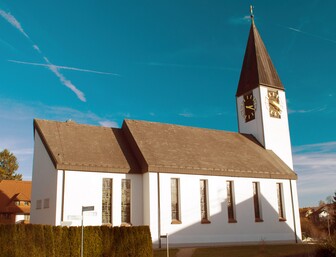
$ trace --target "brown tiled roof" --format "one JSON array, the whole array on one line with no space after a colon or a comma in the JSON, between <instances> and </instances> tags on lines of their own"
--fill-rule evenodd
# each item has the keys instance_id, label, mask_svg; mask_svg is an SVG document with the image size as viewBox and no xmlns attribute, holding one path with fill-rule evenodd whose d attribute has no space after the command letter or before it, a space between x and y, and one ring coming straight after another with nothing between
<instances>
[{"instance_id":1,"label":"brown tiled roof","mask_svg":"<svg viewBox=\"0 0 336 257\"><path fill-rule=\"evenodd\" d=\"M30 211L30 207L28 206L16 206L14 202L14 201L18 200L23 201L30 201L31 199L31 181L25 181L5 180L1 180L0 183L0 213L29 213Z\"/></svg>"},{"instance_id":2,"label":"brown tiled roof","mask_svg":"<svg viewBox=\"0 0 336 257\"><path fill-rule=\"evenodd\" d=\"M297 175L281 160L271 151L263 149L252 136L231 132L182 126L151 122L138 121L134 120L125 120L122 128L131 143L136 156L142 159L138 161L140 162L142 171L192 174L219 175L241 177L275 178L296 179Z\"/></svg>"},{"instance_id":3,"label":"brown tiled roof","mask_svg":"<svg viewBox=\"0 0 336 257\"><path fill-rule=\"evenodd\" d=\"M77 124L73 122L60 122L40 120L35 120L35 127L41 136L45 146L54 163L56 169L105 172L130 172L134 173L157 172L195 174L269 178L285 178L296 179L296 174L277 157L273 152L266 150L251 136L237 133L151 122L131 120L125 120L121 129L114 129L102 127Z\"/></svg>"},{"instance_id":4,"label":"brown tiled roof","mask_svg":"<svg viewBox=\"0 0 336 257\"><path fill-rule=\"evenodd\" d=\"M245 53L244 59L237 91L235 96L239 96L252 90L260 85L264 85L278 89L284 90L284 88L269 55L263 42L252 18L252 21Z\"/></svg>"},{"instance_id":5,"label":"brown tiled roof","mask_svg":"<svg viewBox=\"0 0 336 257\"><path fill-rule=\"evenodd\" d=\"M96 171L126 173L139 171L138 166L130 151L127 143L124 139L121 129L101 127L88 125L81 125L74 122L60 122L44 120L40 120L34 119L34 127L38 132L53 162L56 169L63 170Z\"/></svg>"}]
</instances>

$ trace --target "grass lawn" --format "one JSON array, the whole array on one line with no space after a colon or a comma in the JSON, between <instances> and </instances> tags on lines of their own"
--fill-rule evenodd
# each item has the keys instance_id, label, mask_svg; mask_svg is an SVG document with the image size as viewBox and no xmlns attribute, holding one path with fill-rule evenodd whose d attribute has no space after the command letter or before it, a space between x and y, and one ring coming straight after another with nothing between
<instances>
[{"instance_id":1,"label":"grass lawn","mask_svg":"<svg viewBox=\"0 0 336 257\"><path fill-rule=\"evenodd\" d=\"M209 247L204 247L196 249L192 256L193 257L275 257L304 256L314 256L315 245L300 244L280 245L276 245L260 244L258 245L229 246ZM166 249L161 249L159 250L154 250L154 257L166 257ZM175 257L179 249L171 249L169 257Z\"/></svg>"}]
</instances>

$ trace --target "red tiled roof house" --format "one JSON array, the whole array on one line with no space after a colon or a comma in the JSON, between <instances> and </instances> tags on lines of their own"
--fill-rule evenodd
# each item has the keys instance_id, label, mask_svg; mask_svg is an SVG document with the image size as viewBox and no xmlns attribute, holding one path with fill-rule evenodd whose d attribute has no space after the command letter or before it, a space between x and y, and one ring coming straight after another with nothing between
<instances>
[{"instance_id":1,"label":"red tiled roof house","mask_svg":"<svg viewBox=\"0 0 336 257\"><path fill-rule=\"evenodd\" d=\"M2 180L0 183L0 224L28 223L29 223L30 217L31 190L31 182L29 181Z\"/></svg>"}]
</instances>

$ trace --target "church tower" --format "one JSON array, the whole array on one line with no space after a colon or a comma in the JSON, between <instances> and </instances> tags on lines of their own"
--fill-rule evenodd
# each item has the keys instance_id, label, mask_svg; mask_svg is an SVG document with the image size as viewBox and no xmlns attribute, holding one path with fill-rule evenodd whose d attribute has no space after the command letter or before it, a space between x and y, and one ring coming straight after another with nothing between
<instances>
[{"instance_id":1,"label":"church tower","mask_svg":"<svg viewBox=\"0 0 336 257\"><path fill-rule=\"evenodd\" d=\"M293 166L287 108L285 92L284 87L278 75L255 24L253 14L251 8L251 25L243 63L236 95L236 99L238 118L239 132L253 135L266 149L271 150L280 158L293 170Z\"/></svg>"}]
</instances>

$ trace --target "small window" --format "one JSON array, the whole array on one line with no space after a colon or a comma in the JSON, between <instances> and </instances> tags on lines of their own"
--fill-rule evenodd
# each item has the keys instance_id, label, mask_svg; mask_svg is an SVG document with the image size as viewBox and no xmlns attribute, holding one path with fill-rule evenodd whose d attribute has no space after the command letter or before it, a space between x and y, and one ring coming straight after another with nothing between
<instances>
[{"instance_id":1,"label":"small window","mask_svg":"<svg viewBox=\"0 0 336 257\"><path fill-rule=\"evenodd\" d=\"M254 206L255 222L262 222L261 208L260 203L260 186L259 182L253 182L253 198Z\"/></svg>"},{"instance_id":2,"label":"small window","mask_svg":"<svg viewBox=\"0 0 336 257\"><path fill-rule=\"evenodd\" d=\"M24 216L24 220L27 221L31 220L30 219L30 215L29 214L25 214Z\"/></svg>"},{"instance_id":3,"label":"small window","mask_svg":"<svg viewBox=\"0 0 336 257\"><path fill-rule=\"evenodd\" d=\"M227 199L228 215L228 219L229 223L235 223L237 222L235 218L235 207L234 190L234 185L233 181L227 181Z\"/></svg>"},{"instance_id":4,"label":"small window","mask_svg":"<svg viewBox=\"0 0 336 257\"><path fill-rule=\"evenodd\" d=\"M36 209L41 209L42 207L42 200L37 200L36 203Z\"/></svg>"},{"instance_id":5,"label":"small window","mask_svg":"<svg viewBox=\"0 0 336 257\"><path fill-rule=\"evenodd\" d=\"M121 222L125 224L131 224L131 183L130 179L122 179L121 191L122 195L121 204Z\"/></svg>"},{"instance_id":6,"label":"small window","mask_svg":"<svg viewBox=\"0 0 336 257\"><path fill-rule=\"evenodd\" d=\"M181 224L180 217L180 213L179 194L179 179L175 178L171 178L171 212L172 224Z\"/></svg>"},{"instance_id":7,"label":"small window","mask_svg":"<svg viewBox=\"0 0 336 257\"><path fill-rule=\"evenodd\" d=\"M20 206L20 201L15 201L15 205Z\"/></svg>"},{"instance_id":8,"label":"small window","mask_svg":"<svg viewBox=\"0 0 336 257\"><path fill-rule=\"evenodd\" d=\"M208 202L207 183L208 185L207 180L200 180L200 197L201 215L201 222L202 224L206 224L210 223L208 213Z\"/></svg>"},{"instance_id":9,"label":"small window","mask_svg":"<svg viewBox=\"0 0 336 257\"><path fill-rule=\"evenodd\" d=\"M9 213L4 213L1 215L3 219L7 220L11 219L11 214Z\"/></svg>"},{"instance_id":10,"label":"small window","mask_svg":"<svg viewBox=\"0 0 336 257\"><path fill-rule=\"evenodd\" d=\"M284 209L283 192L283 184L281 183L277 183L277 191L278 205L278 209L279 221L286 221L285 213Z\"/></svg>"},{"instance_id":11,"label":"small window","mask_svg":"<svg viewBox=\"0 0 336 257\"><path fill-rule=\"evenodd\" d=\"M45 209L49 208L49 198L45 198L47 199L44 199L43 208Z\"/></svg>"}]
</instances>

